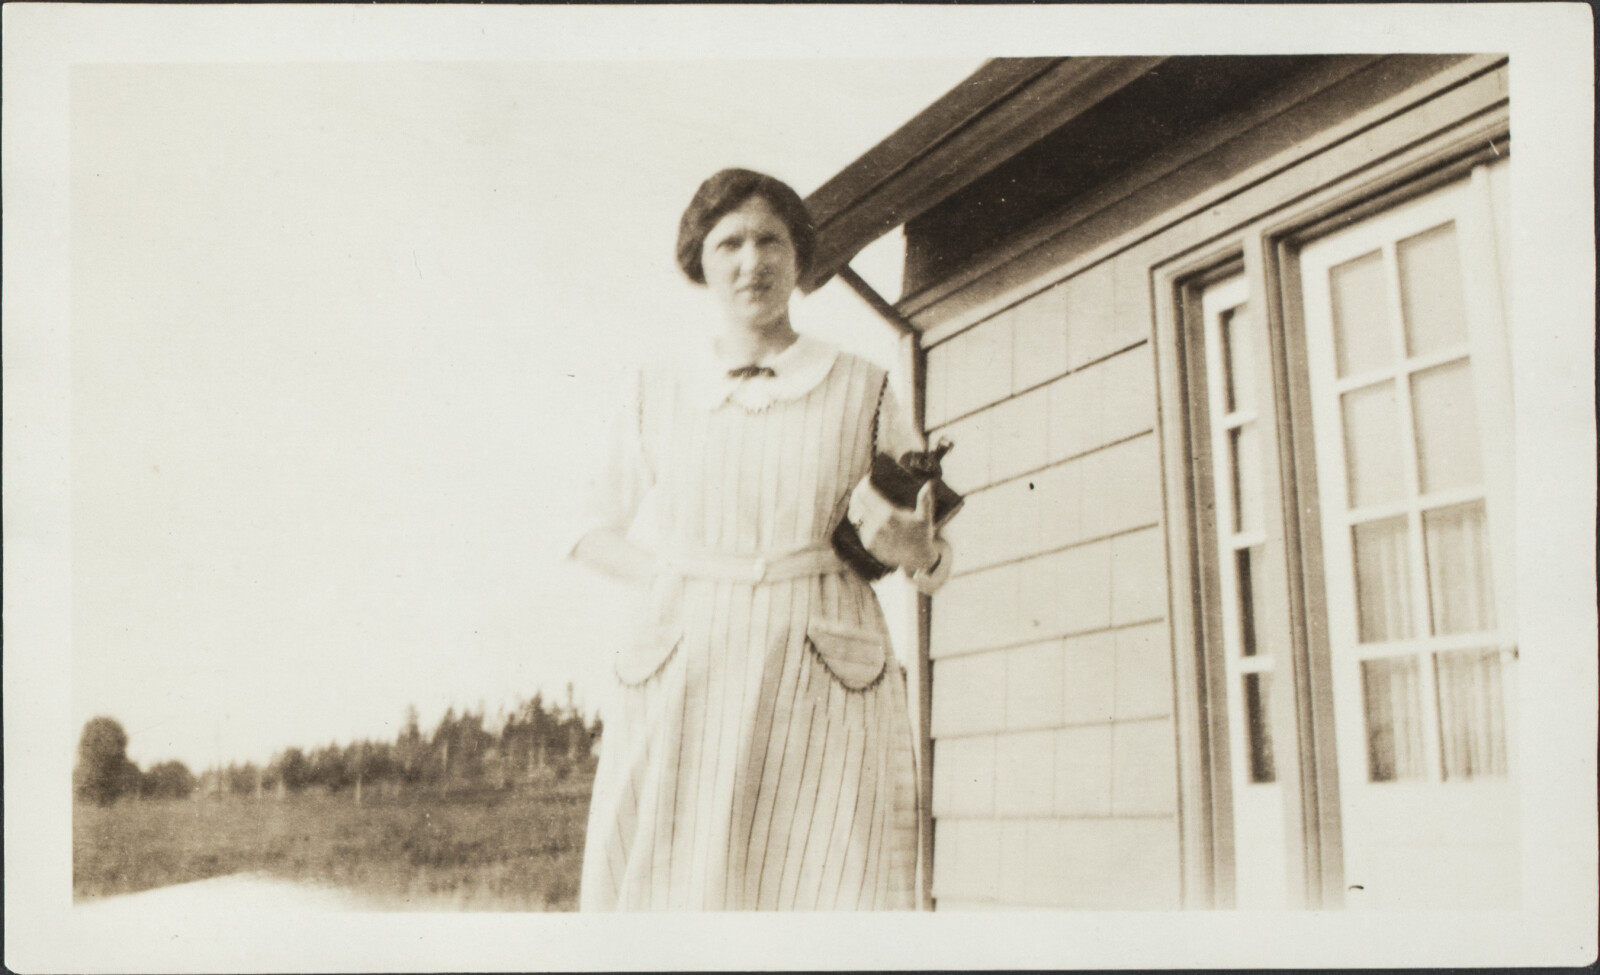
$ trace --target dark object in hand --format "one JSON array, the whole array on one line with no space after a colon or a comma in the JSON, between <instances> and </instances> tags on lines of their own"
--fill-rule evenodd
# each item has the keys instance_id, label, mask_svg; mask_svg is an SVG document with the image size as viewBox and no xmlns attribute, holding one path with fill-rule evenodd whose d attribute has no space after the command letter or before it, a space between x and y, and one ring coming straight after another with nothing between
<instances>
[{"instance_id":1,"label":"dark object in hand","mask_svg":"<svg viewBox=\"0 0 1600 975\"><path fill-rule=\"evenodd\" d=\"M903 454L898 462L885 454L879 452L874 458L869 477L872 486L880 495L898 507L910 510L915 509L918 495L925 483L932 481L934 493L934 524L941 527L964 505L964 498L946 485L942 480L941 459L953 446L949 440L942 438L933 449L928 451L911 451Z\"/></svg>"},{"instance_id":2,"label":"dark object in hand","mask_svg":"<svg viewBox=\"0 0 1600 975\"><path fill-rule=\"evenodd\" d=\"M843 561L869 582L878 580L890 573L894 568L876 558L864 545L857 530L847 517L840 520L831 537L831 545Z\"/></svg>"},{"instance_id":3,"label":"dark object in hand","mask_svg":"<svg viewBox=\"0 0 1600 975\"><path fill-rule=\"evenodd\" d=\"M932 451L908 451L897 461L882 452L875 456L868 478L874 490L897 507L914 510L921 487L931 479L934 483L934 518L936 526L943 526L964 504L964 498L942 482L941 458L953 447L949 440L941 439ZM845 517L836 527L831 538L832 546L841 559L868 581L875 581L890 573L894 567L882 562L865 547L855 526Z\"/></svg>"}]
</instances>

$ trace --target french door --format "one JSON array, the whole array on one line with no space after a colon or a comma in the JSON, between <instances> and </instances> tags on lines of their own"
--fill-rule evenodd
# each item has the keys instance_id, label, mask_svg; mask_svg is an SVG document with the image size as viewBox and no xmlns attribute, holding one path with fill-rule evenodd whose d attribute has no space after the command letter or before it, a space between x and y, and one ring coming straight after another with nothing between
<instances>
[{"instance_id":1,"label":"french door","mask_svg":"<svg viewBox=\"0 0 1600 975\"><path fill-rule=\"evenodd\" d=\"M1259 576L1270 567L1261 465L1263 427L1271 423L1271 390L1258 381L1262 322L1250 311L1247 278L1242 273L1207 287L1200 298L1206 356L1206 376L1216 533L1215 558L1220 623L1223 681L1220 691L1226 714L1234 836L1234 905L1242 910L1285 907L1287 875L1284 797L1278 782L1273 748L1272 685L1280 641L1263 623L1256 600L1263 589Z\"/></svg>"},{"instance_id":2,"label":"french door","mask_svg":"<svg viewBox=\"0 0 1600 975\"><path fill-rule=\"evenodd\" d=\"M1275 366L1267 319L1250 302L1267 290L1244 273L1207 285L1200 291L1205 402L1215 534L1207 543L1216 634L1209 643L1221 685L1210 693L1225 714L1235 903L1243 909L1299 904L1290 864L1304 850L1301 830L1334 831L1332 822L1311 822L1278 777L1302 774L1286 761L1316 727L1293 688L1286 519L1320 538L1321 563L1306 567L1306 578L1324 590L1305 626L1326 639L1310 639L1311 653L1326 655L1328 686L1318 682L1310 706L1332 709L1334 751L1347 907L1440 908L1511 906L1519 897L1515 768L1516 624L1512 585L1513 452L1504 234L1504 160L1449 185L1316 238L1301 247L1284 296L1303 310L1305 367ZM1288 431L1312 440L1313 469L1285 473L1274 459ZM1285 422L1289 402L1310 402L1310 422ZM1296 495L1318 503L1297 513L1283 500ZM1306 384L1293 398L1280 383ZM1297 478L1303 489L1291 493L1283 477Z\"/></svg>"},{"instance_id":3,"label":"french door","mask_svg":"<svg viewBox=\"0 0 1600 975\"><path fill-rule=\"evenodd\" d=\"M1470 178L1317 240L1300 250L1300 267L1315 445L1348 907L1437 908L1515 905L1519 882L1514 754L1516 635L1511 583L1513 447L1507 340L1493 200L1502 176L1482 168Z\"/></svg>"}]
</instances>

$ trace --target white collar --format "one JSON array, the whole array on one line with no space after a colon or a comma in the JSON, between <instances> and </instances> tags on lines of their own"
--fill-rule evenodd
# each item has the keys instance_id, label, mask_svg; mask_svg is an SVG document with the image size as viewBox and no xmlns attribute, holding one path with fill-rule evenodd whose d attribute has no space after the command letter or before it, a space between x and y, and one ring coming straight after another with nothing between
<instances>
[{"instance_id":1,"label":"white collar","mask_svg":"<svg viewBox=\"0 0 1600 975\"><path fill-rule=\"evenodd\" d=\"M782 352L753 363L725 361L718 357L709 342L694 343L695 351L686 374L695 390L697 400L711 411L731 402L749 411L763 411L776 402L797 399L807 394L825 379L837 358L838 350L824 342L801 334ZM776 375L738 379L729 377L728 370L743 365L757 365L770 368Z\"/></svg>"}]
</instances>

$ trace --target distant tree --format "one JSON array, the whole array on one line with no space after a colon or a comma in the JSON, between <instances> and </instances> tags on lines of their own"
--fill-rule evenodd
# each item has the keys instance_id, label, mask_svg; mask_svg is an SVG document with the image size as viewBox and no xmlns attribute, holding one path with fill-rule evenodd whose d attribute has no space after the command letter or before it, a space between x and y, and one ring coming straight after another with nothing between
<instances>
[{"instance_id":1,"label":"distant tree","mask_svg":"<svg viewBox=\"0 0 1600 975\"><path fill-rule=\"evenodd\" d=\"M477 782L482 778L484 757L496 738L483 728L483 711L466 711L458 716L451 706L441 719L432 737L433 750L438 764L438 776L447 782L454 781Z\"/></svg>"},{"instance_id":2,"label":"distant tree","mask_svg":"<svg viewBox=\"0 0 1600 975\"><path fill-rule=\"evenodd\" d=\"M141 776L140 795L145 798L187 798L192 794L196 786L196 778L181 761L172 760L156 764Z\"/></svg>"},{"instance_id":3,"label":"distant tree","mask_svg":"<svg viewBox=\"0 0 1600 975\"><path fill-rule=\"evenodd\" d=\"M418 712L414 706L407 706L404 725L396 740L393 755L393 760L402 781L410 785L421 781L425 773L428 751L428 745L420 732Z\"/></svg>"},{"instance_id":4,"label":"distant tree","mask_svg":"<svg viewBox=\"0 0 1600 975\"><path fill-rule=\"evenodd\" d=\"M274 781L281 782L286 790L298 792L311 782L311 766L304 753L298 747L289 747L274 760L271 770Z\"/></svg>"},{"instance_id":5,"label":"distant tree","mask_svg":"<svg viewBox=\"0 0 1600 975\"><path fill-rule=\"evenodd\" d=\"M108 806L121 795L137 792L140 781L139 769L126 757L128 737L120 724L112 718L100 716L90 719L83 729L78 749L78 762L74 772L74 793L81 799Z\"/></svg>"},{"instance_id":6,"label":"distant tree","mask_svg":"<svg viewBox=\"0 0 1600 975\"><path fill-rule=\"evenodd\" d=\"M234 795L254 795L264 779L261 769L252 762L247 762L242 765L230 764L224 772L225 790Z\"/></svg>"},{"instance_id":7,"label":"distant tree","mask_svg":"<svg viewBox=\"0 0 1600 975\"><path fill-rule=\"evenodd\" d=\"M310 769L310 783L319 785L332 792L340 791L355 780L346 767L344 750L335 744L330 744L313 752L309 757Z\"/></svg>"}]
</instances>

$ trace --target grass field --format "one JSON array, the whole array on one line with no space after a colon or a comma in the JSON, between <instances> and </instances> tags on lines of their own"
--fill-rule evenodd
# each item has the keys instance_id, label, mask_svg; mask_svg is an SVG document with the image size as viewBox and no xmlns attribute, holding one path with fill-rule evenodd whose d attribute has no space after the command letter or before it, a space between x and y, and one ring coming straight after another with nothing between
<instances>
[{"instance_id":1,"label":"grass field","mask_svg":"<svg viewBox=\"0 0 1600 975\"><path fill-rule=\"evenodd\" d=\"M357 807L351 795L300 794L283 798L208 797L196 800L124 800L105 808L79 803L74 810L74 897L78 900L248 871L260 871L291 880L337 885L399 909L524 911L575 910L591 776L575 775L537 790L460 792L448 796L423 794L386 798L369 796Z\"/></svg>"}]
</instances>

